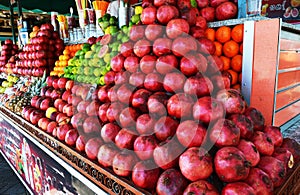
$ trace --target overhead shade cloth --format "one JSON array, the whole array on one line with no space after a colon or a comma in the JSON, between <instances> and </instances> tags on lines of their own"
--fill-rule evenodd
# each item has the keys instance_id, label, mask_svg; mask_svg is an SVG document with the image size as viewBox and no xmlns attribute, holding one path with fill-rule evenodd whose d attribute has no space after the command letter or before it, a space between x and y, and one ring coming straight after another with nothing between
<instances>
[{"instance_id":1,"label":"overhead shade cloth","mask_svg":"<svg viewBox=\"0 0 300 195\"><path fill-rule=\"evenodd\" d=\"M65 14L69 13L70 7L73 7L74 13L75 11L77 15L75 0L20 0L22 8L24 8L28 10L33 10L37 9L42 10L46 12L56 11L61 14ZM5 6L8 7L9 7L9 0L0 0L0 4Z\"/></svg>"}]
</instances>

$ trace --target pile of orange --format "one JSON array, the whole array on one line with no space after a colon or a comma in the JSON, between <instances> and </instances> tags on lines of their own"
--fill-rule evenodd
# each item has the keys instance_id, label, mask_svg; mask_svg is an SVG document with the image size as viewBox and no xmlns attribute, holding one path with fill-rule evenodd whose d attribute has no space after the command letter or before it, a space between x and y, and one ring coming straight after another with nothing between
<instances>
[{"instance_id":1,"label":"pile of orange","mask_svg":"<svg viewBox=\"0 0 300 195\"><path fill-rule=\"evenodd\" d=\"M68 67L68 61L72 58L74 57L76 52L81 49L83 44L75 44L73 45L67 45L64 50L62 55L60 55L58 60L55 63L55 65L53 69L54 70L50 72L51 77L52 76L58 76L60 77L63 73L64 75L64 69L67 65Z\"/></svg>"},{"instance_id":2,"label":"pile of orange","mask_svg":"<svg viewBox=\"0 0 300 195\"><path fill-rule=\"evenodd\" d=\"M224 65L224 71L227 71L232 76L231 88L240 89L242 74L242 70L243 38L243 34L244 28L243 24L239 24L232 27L227 26L223 26L216 29L210 28L206 29L206 37L211 40L215 43L216 49L215 55L219 56L222 61L223 61Z\"/></svg>"}]
</instances>

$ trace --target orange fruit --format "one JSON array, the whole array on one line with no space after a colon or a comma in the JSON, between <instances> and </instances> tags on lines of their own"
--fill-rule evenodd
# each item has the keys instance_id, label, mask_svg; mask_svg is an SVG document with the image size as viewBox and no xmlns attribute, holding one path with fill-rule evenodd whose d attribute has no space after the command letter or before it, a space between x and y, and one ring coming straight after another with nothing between
<instances>
[{"instance_id":1,"label":"orange fruit","mask_svg":"<svg viewBox=\"0 0 300 195\"><path fill-rule=\"evenodd\" d=\"M235 41L239 43L240 43L244 40L243 39L244 25L242 24L238 24L240 25L237 25L232 29L231 34L231 38Z\"/></svg>"},{"instance_id":2,"label":"orange fruit","mask_svg":"<svg viewBox=\"0 0 300 195\"><path fill-rule=\"evenodd\" d=\"M242 55L238 54L239 55L235 55L231 60L231 69L232 69L237 72L241 72L242 70Z\"/></svg>"},{"instance_id":3,"label":"orange fruit","mask_svg":"<svg viewBox=\"0 0 300 195\"><path fill-rule=\"evenodd\" d=\"M241 43L239 49L240 54L243 54L243 43Z\"/></svg>"},{"instance_id":4,"label":"orange fruit","mask_svg":"<svg viewBox=\"0 0 300 195\"><path fill-rule=\"evenodd\" d=\"M223 45L223 54L226 56L231 58L232 57L238 54L239 52L239 44L236 42L232 40L228 41Z\"/></svg>"},{"instance_id":5,"label":"orange fruit","mask_svg":"<svg viewBox=\"0 0 300 195\"><path fill-rule=\"evenodd\" d=\"M231 86L235 85L236 83L237 85L238 79L238 73L235 71L231 69L227 70L227 71L231 76L232 80L231 78Z\"/></svg>"},{"instance_id":6,"label":"orange fruit","mask_svg":"<svg viewBox=\"0 0 300 195\"><path fill-rule=\"evenodd\" d=\"M223 47L221 43L216 41L214 41L215 47L216 47L216 51L215 51L214 55L219 56L223 55L222 54L222 47Z\"/></svg>"},{"instance_id":7,"label":"orange fruit","mask_svg":"<svg viewBox=\"0 0 300 195\"><path fill-rule=\"evenodd\" d=\"M64 56L62 55L59 56L59 61L60 61L64 60Z\"/></svg>"},{"instance_id":8,"label":"orange fruit","mask_svg":"<svg viewBox=\"0 0 300 195\"><path fill-rule=\"evenodd\" d=\"M241 85L240 84L236 84L231 87L231 88L235 89L239 91L241 90Z\"/></svg>"},{"instance_id":9,"label":"orange fruit","mask_svg":"<svg viewBox=\"0 0 300 195\"><path fill-rule=\"evenodd\" d=\"M65 49L63 52L64 55L69 55L70 54L70 50L69 49Z\"/></svg>"},{"instance_id":10,"label":"orange fruit","mask_svg":"<svg viewBox=\"0 0 300 195\"><path fill-rule=\"evenodd\" d=\"M66 67L68 65L68 61L67 60L63 60L63 62L62 60L60 64L61 66L62 67Z\"/></svg>"},{"instance_id":11,"label":"orange fruit","mask_svg":"<svg viewBox=\"0 0 300 195\"><path fill-rule=\"evenodd\" d=\"M207 28L205 31L205 34L206 38L207 38L212 41L215 41L215 30L211 28Z\"/></svg>"},{"instance_id":12,"label":"orange fruit","mask_svg":"<svg viewBox=\"0 0 300 195\"><path fill-rule=\"evenodd\" d=\"M224 65L223 70L227 70L230 69L231 59L227 57L223 56L220 56L220 58L223 62Z\"/></svg>"},{"instance_id":13,"label":"orange fruit","mask_svg":"<svg viewBox=\"0 0 300 195\"><path fill-rule=\"evenodd\" d=\"M231 28L227 26L223 26L219 28L218 28L215 34L216 40L220 42L220 43L224 43L229 41L230 39L231 41Z\"/></svg>"},{"instance_id":14,"label":"orange fruit","mask_svg":"<svg viewBox=\"0 0 300 195\"><path fill-rule=\"evenodd\" d=\"M238 80L241 84L242 81L242 71L239 75Z\"/></svg>"},{"instance_id":15,"label":"orange fruit","mask_svg":"<svg viewBox=\"0 0 300 195\"><path fill-rule=\"evenodd\" d=\"M39 31L39 27L38 26L34 26L32 30L34 32L35 32Z\"/></svg>"}]
</instances>

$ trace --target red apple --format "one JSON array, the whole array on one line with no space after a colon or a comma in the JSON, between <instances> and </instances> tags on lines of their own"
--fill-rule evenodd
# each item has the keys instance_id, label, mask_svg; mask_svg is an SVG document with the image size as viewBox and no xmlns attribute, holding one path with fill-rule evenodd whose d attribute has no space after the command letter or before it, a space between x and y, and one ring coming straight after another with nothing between
<instances>
[{"instance_id":1,"label":"red apple","mask_svg":"<svg viewBox=\"0 0 300 195\"><path fill-rule=\"evenodd\" d=\"M40 110L42 110L46 111L47 109L48 108L53 106L53 102L51 98L46 98L42 100L39 106Z\"/></svg>"}]
</instances>

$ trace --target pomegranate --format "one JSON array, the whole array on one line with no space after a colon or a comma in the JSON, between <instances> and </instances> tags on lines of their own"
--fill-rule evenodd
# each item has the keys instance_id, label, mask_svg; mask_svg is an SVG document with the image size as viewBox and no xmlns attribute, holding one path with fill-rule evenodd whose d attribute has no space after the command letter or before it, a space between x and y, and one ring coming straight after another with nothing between
<instances>
[{"instance_id":1,"label":"pomegranate","mask_svg":"<svg viewBox=\"0 0 300 195\"><path fill-rule=\"evenodd\" d=\"M253 125L253 127L254 131L261 131L265 128L264 127L265 120L261 112L255 108L251 107L249 107L245 110L244 115L252 121Z\"/></svg>"},{"instance_id":2,"label":"pomegranate","mask_svg":"<svg viewBox=\"0 0 300 195\"><path fill-rule=\"evenodd\" d=\"M206 7L202 9L201 9L200 13L202 17L203 17L205 18L207 22L213 22L215 19L215 9L211 7Z\"/></svg>"},{"instance_id":3,"label":"pomegranate","mask_svg":"<svg viewBox=\"0 0 300 195\"><path fill-rule=\"evenodd\" d=\"M178 165L179 158L180 154L184 151L184 148L179 144L177 140L169 137L167 140L160 143L159 144L154 150L153 155L154 160L156 164L157 165L161 168L165 170L179 166Z\"/></svg>"},{"instance_id":4,"label":"pomegranate","mask_svg":"<svg viewBox=\"0 0 300 195\"><path fill-rule=\"evenodd\" d=\"M219 195L219 193L215 186L205 180L200 180L190 183L184 191L183 195L204 195L202 194L209 195Z\"/></svg>"},{"instance_id":5,"label":"pomegranate","mask_svg":"<svg viewBox=\"0 0 300 195\"><path fill-rule=\"evenodd\" d=\"M169 38L173 39L183 34L184 33L188 34L190 29L189 25L187 21L183 19L173 19L169 21L166 27L166 33Z\"/></svg>"},{"instance_id":6,"label":"pomegranate","mask_svg":"<svg viewBox=\"0 0 300 195\"><path fill-rule=\"evenodd\" d=\"M166 109L167 102L169 98L169 97L166 93L162 92L157 92L153 94L148 98L147 106L149 111L149 113L155 114L159 116L166 115L167 110Z\"/></svg>"},{"instance_id":7,"label":"pomegranate","mask_svg":"<svg viewBox=\"0 0 300 195\"><path fill-rule=\"evenodd\" d=\"M199 72L205 72L207 69L208 64L206 58L201 54L192 52L188 54L187 54L181 59L180 64L180 69L183 74L187 76L191 76L196 74Z\"/></svg>"},{"instance_id":8,"label":"pomegranate","mask_svg":"<svg viewBox=\"0 0 300 195\"><path fill-rule=\"evenodd\" d=\"M205 29L204 31L201 27L197 26L192 26L194 27L191 27L190 31L190 35L196 39L198 39L202 37L205 37Z\"/></svg>"},{"instance_id":9,"label":"pomegranate","mask_svg":"<svg viewBox=\"0 0 300 195\"><path fill-rule=\"evenodd\" d=\"M159 7L158 7L156 15L157 20L162 24L166 24L171 20L179 17L179 13L178 9L174 6L170 5L163 5Z\"/></svg>"},{"instance_id":10,"label":"pomegranate","mask_svg":"<svg viewBox=\"0 0 300 195\"><path fill-rule=\"evenodd\" d=\"M279 160L273 157L269 156L263 156L260 161L258 165L258 168L262 169L264 171L269 175L271 180L272 180L274 187L278 187L283 183L286 176L286 169L283 163Z\"/></svg>"},{"instance_id":11,"label":"pomegranate","mask_svg":"<svg viewBox=\"0 0 300 195\"><path fill-rule=\"evenodd\" d=\"M263 132L259 131L255 131L253 136L251 140L253 142L260 154L265 155L271 156L273 154L274 150L274 145L271 139Z\"/></svg>"},{"instance_id":12,"label":"pomegranate","mask_svg":"<svg viewBox=\"0 0 300 195\"><path fill-rule=\"evenodd\" d=\"M195 38L191 36L177 36L179 37L175 38L172 44L172 51L174 55L181 57L181 56L185 56L187 53L192 52L197 50L197 42Z\"/></svg>"},{"instance_id":13,"label":"pomegranate","mask_svg":"<svg viewBox=\"0 0 300 195\"><path fill-rule=\"evenodd\" d=\"M156 65L155 67L157 71L158 72L163 75L164 75L173 71L177 70L178 66L178 61L175 55L169 54L170 55L166 55L160 56L157 60Z\"/></svg>"},{"instance_id":14,"label":"pomegranate","mask_svg":"<svg viewBox=\"0 0 300 195\"><path fill-rule=\"evenodd\" d=\"M198 39L199 44L197 45L199 45L198 50L203 54L208 55L213 55L215 53L216 49L214 42L209 39L205 37L202 37ZM211 56L207 56L209 57ZM211 64L210 66L212 66Z\"/></svg>"},{"instance_id":15,"label":"pomegranate","mask_svg":"<svg viewBox=\"0 0 300 195\"><path fill-rule=\"evenodd\" d=\"M293 168L294 164L294 159L292 154L288 149L284 148L282 148L276 147L273 154L271 155L275 158L281 161L282 161L285 166L286 170Z\"/></svg>"},{"instance_id":16,"label":"pomegranate","mask_svg":"<svg viewBox=\"0 0 300 195\"><path fill-rule=\"evenodd\" d=\"M183 89L184 89L184 92L190 95L196 95L198 98L203 96L210 95L213 91L213 85L211 81L208 77L197 75L196 76L192 76L188 78L185 82Z\"/></svg>"},{"instance_id":17,"label":"pomegranate","mask_svg":"<svg viewBox=\"0 0 300 195\"><path fill-rule=\"evenodd\" d=\"M237 8L236 4L235 4L232 2L225 2L221 3L218 7L217 5L215 12L217 21L218 20L227 20L233 18L237 15L238 8Z\"/></svg>"},{"instance_id":18,"label":"pomegranate","mask_svg":"<svg viewBox=\"0 0 300 195\"><path fill-rule=\"evenodd\" d=\"M191 147L186 150L179 158L179 166L182 173L186 178L192 181L195 181L201 179L206 179L211 175L213 171L213 167L212 158L209 154L208 151L203 148L195 147Z\"/></svg>"},{"instance_id":19,"label":"pomegranate","mask_svg":"<svg viewBox=\"0 0 300 195\"><path fill-rule=\"evenodd\" d=\"M157 182L156 189L156 193L159 195L171 195L169 194L176 195L182 195L184 190L188 184L187 181L181 173L177 170L172 168L172 169L165 170L160 176Z\"/></svg>"},{"instance_id":20,"label":"pomegranate","mask_svg":"<svg viewBox=\"0 0 300 195\"><path fill-rule=\"evenodd\" d=\"M101 136L104 142L115 142L115 138L121 128L117 125L113 123L108 123L104 125L101 130Z\"/></svg>"},{"instance_id":21,"label":"pomegranate","mask_svg":"<svg viewBox=\"0 0 300 195\"><path fill-rule=\"evenodd\" d=\"M297 141L293 140L295 139L288 138L284 138L281 147L284 148L288 149L293 155L296 165L299 162L300 158L300 146Z\"/></svg>"},{"instance_id":22,"label":"pomegranate","mask_svg":"<svg viewBox=\"0 0 300 195\"><path fill-rule=\"evenodd\" d=\"M90 139L86 142L85 147L85 152L87 156L90 160L96 160L97 158L98 151L100 147L103 143L103 140L100 138L95 137Z\"/></svg>"},{"instance_id":23,"label":"pomegranate","mask_svg":"<svg viewBox=\"0 0 300 195\"><path fill-rule=\"evenodd\" d=\"M248 195L254 195L256 194L253 188L246 183L242 182L236 182L234 183L230 183L225 186L222 190L221 195L241 195L239 194Z\"/></svg>"},{"instance_id":24,"label":"pomegranate","mask_svg":"<svg viewBox=\"0 0 300 195\"><path fill-rule=\"evenodd\" d=\"M178 121L168 116L163 116L155 123L154 127L154 131L156 138L160 141L165 141L167 138L175 136L176 130L179 124Z\"/></svg>"},{"instance_id":25,"label":"pomegranate","mask_svg":"<svg viewBox=\"0 0 300 195\"><path fill-rule=\"evenodd\" d=\"M136 129L139 133L141 135L149 135L153 133L154 126L156 122L156 121L151 115L147 114L143 114L141 115L137 118L136 125Z\"/></svg>"},{"instance_id":26,"label":"pomegranate","mask_svg":"<svg viewBox=\"0 0 300 195\"><path fill-rule=\"evenodd\" d=\"M120 114L119 117L119 121L120 127L125 128L135 127L136 122L137 118L139 115L137 110L131 107L128 107L124 109L123 110Z\"/></svg>"},{"instance_id":27,"label":"pomegranate","mask_svg":"<svg viewBox=\"0 0 300 195\"><path fill-rule=\"evenodd\" d=\"M132 151L134 142L137 137L137 133L134 131L129 129L123 128L118 133L115 138L115 144L121 149L125 148Z\"/></svg>"},{"instance_id":28,"label":"pomegranate","mask_svg":"<svg viewBox=\"0 0 300 195\"><path fill-rule=\"evenodd\" d=\"M183 91L183 89L186 79L185 75L183 75L180 71L176 71L176 72L167 73L164 78L163 83L164 88L167 92L174 93L178 93Z\"/></svg>"},{"instance_id":29,"label":"pomegranate","mask_svg":"<svg viewBox=\"0 0 300 195\"><path fill-rule=\"evenodd\" d=\"M149 26L148 24L145 30L145 36L148 40L153 41L162 36L164 28L163 27L163 26L155 24L150 24Z\"/></svg>"},{"instance_id":30,"label":"pomegranate","mask_svg":"<svg viewBox=\"0 0 300 195\"><path fill-rule=\"evenodd\" d=\"M197 8L193 8L189 9L181 9L180 12L181 14L181 18L185 19L189 24L190 26L194 26L196 23L196 19L199 14L199 12Z\"/></svg>"},{"instance_id":31,"label":"pomegranate","mask_svg":"<svg viewBox=\"0 0 300 195\"><path fill-rule=\"evenodd\" d=\"M240 92L235 89L224 89L219 91L216 97L218 100L222 102L225 108L226 114L240 114L244 113L246 106L246 104L243 98L240 93Z\"/></svg>"},{"instance_id":32,"label":"pomegranate","mask_svg":"<svg viewBox=\"0 0 300 195\"><path fill-rule=\"evenodd\" d=\"M145 161L141 161L135 164L132 171L132 179L133 183L139 187L151 190L152 188L153 190L156 186L157 181L160 175L160 171L159 168L157 168L153 167L154 163L152 160L147 160Z\"/></svg>"},{"instance_id":33,"label":"pomegranate","mask_svg":"<svg viewBox=\"0 0 300 195\"><path fill-rule=\"evenodd\" d=\"M134 43L129 41L122 43L120 47L120 55L121 53L124 57L128 57L132 55L133 53L133 49Z\"/></svg>"},{"instance_id":34,"label":"pomegranate","mask_svg":"<svg viewBox=\"0 0 300 195\"><path fill-rule=\"evenodd\" d=\"M211 130L209 135L210 139L217 147L232 146L236 146L239 144L240 138L240 130L231 120L225 119L219 119L213 126Z\"/></svg>"},{"instance_id":35,"label":"pomegranate","mask_svg":"<svg viewBox=\"0 0 300 195\"><path fill-rule=\"evenodd\" d=\"M240 130L240 136L241 138L250 139L253 135L253 125L251 121L244 115L240 114L234 114L229 116L229 119L233 121L235 124Z\"/></svg>"},{"instance_id":36,"label":"pomegranate","mask_svg":"<svg viewBox=\"0 0 300 195\"><path fill-rule=\"evenodd\" d=\"M227 0L211 0L209 4L210 4L211 7L216 7L222 3L225 2L229 1Z\"/></svg>"},{"instance_id":37,"label":"pomegranate","mask_svg":"<svg viewBox=\"0 0 300 195\"><path fill-rule=\"evenodd\" d=\"M273 126L265 126L265 128L263 130L264 133L267 134L267 135L272 141L275 147L276 146L281 146L281 145L283 141L283 136L281 132L279 127Z\"/></svg>"},{"instance_id":38,"label":"pomegranate","mask_svg":"<svg viewBox=\"0 0 300 195\"><path fill-rule=\"evenodd\" d=\"M168 100L167 106L168 114L179 119L182 118L189 118L192 114L192 109L194 101L194 99L190 95L183 93L179 93L174 95Z\"/></svg>"},{"instance_id":39,"label":"pomegranate","mask_svg":"<svg viewBox=\"0 0 300 195\"><path fill-rule=\"evenodd\" d=\"M177 138L182 145L186 147L197 147L201 146L203 142L206 135L206 128L201 124L193 120L187 120L185 121L180 123L176 131L176 134Z\"/></svg>"},{"instance_id":40,"label":"pomegranate","mask_svg":"<svg viewBox=\"0 0 300 195\"><path fill-rule=\"evenodd\" d=\"M112 163L112 165L114 173L118 175L119 176L123 176L125 177L131 175L133 167L138 161L138 159L133 151L127 150L122 150L122 151L114 156Z\"/></svg>"},{"instance_id":41,"label":"pomegranate","mask_svg":"<svg viewBox=\"0 0 300 195\"><path fill-rule=\"evenodd\" d=\"M246 159L244 155L240 150L235 147L224 147L220 149L219 149L216 154L214 160L215 170L218 176L222 181L227 182L235 182L246 179L248 176L250 168L249 169L250 164Z\"/></svg>"},{"instance_id":42,"label":"pomegranate","mask_svg":"<svg viewBox=\"0 0 300 195\"><path fill-rule=\"evenodd\" d=\"M144 160L149 159L153 157L153 152L156 147L158 144L158 142L156 138L152 135L143 135L145 136L140 136L135 139L134 144L134 150L137 156L142 160Z\"/></svg>"},{"instance_id":43,"label":"pomegranate","mask_svg":"<svg viewBox=\"0 0 300 195\"><path fill-rule=\"evenodd\" d=\"M157 11L156 7L152 6L151 6L144 8L140 16L141 22L146 25L152 24L154 23L156 19L156 15Z\"/></svg>"},{"instance_id":44,"label":"pomegranate","mask_svg":"<svg viewBox=\"0 0 300 195\"><path fill-rule=\"evenodd\" d=\"M154 0L153 2L154 6L159 7L165 5L176 5L176 1L174 0Z\"/></svg>"},{"instance_id":45,"label":"pomegranate","mask_svg":"<svg viewBox=\"0 0 300 195\"><path fill-rule=\"evenodd\" d=\"M114 157L119 151L117 147L113 144L112 144L108 143L110 144L105 144L100 147L98 153L97 157L99 164L103 166L104 167L110 167L112 166L112 162Z\"/></svg>"},{"instance_id":46,"label":"pomegranate","mask_svg":"<svg viewBox=\"0 0 300 195\"><path fill-rule=\"evenodd\" d=\"M138 25L140 26L136 25L133 25L130 30L129 34L129 38L133 41L135 42L143 38L144 37L145 27L146 26Z\"/></svg>"},{"instance_id":47,"label":"pomegranate","mask_svg":"<svg viewBox=\"0 0 300 195\"><path fill-rule=\"evenodd\" d=\"M171 53L172 44L172 40L168 38L158 38L154 41L153 46L153 53L157 56L161 56ZM160 71L159 73L161 73Z\"/></svg>"},{"instance_id":48,"label":"pomegranate","mask_svg":"<svg viewBox=\"0 0 300 195\"><path fill-rule=\"evenodd\" d=\"M156 57L156 56L151 55L147 55L142 58L141 57L140 64L140 69L143 73L148 74L153 72L155 68L157 58Z\"/></svg>"},{"instance_id":49,"label":"pomegranate","mask_svg":"<svg viewBox=\"0 0 300 195\"><path fill-rule=\"evenodd\" d=\"M209 5L209 1L207 0L197 0L197 4L199 8L203 8L208 6Z\"/></svg>"},{"instance_id":50,"label":"pomegranate","mask_svg":"<svg viewBox=\"0 0 300 195\"><path fill-rule=\"evenodd\" d=\"M271 195L273 190L273 184L268 174L266 173L262 170L258 168L251 168L249 174L248 178L244 181L248 184L254 189L255 194L262 195Z\"/></svg>"},{"instance_id":51,"label":"pomegranate","mask_svg":"<svg viewBox=\"0 0 300 195\"><path fill-rule=\"evenodd\" d=\"M133 48L134 50L135 55L139 57L142 57L150 53L152 49L151 48L152 44L149 41L145 39L140 39L142 40L139 40L135 43ZM126 60L128 58L127 56Z\"/></svg>"},{"instance_id":52,"label":"pomegranate","mask_svg":"<svg viewBox=\"0 0 300 195\"><path fill-rule=\"evenodd\" d=\"M194 104L193 109L193 116L195 120L199 120L206 124L209 124L210 122L218 120L219 118L223 118L224 116L224 109L221 102L209 96L206 96L199 98L197 102Z\"/></svg>"},{"instance_id":53,"label":"pomegranate","mask_svg":"<svg viewBox=\"0 0 300 195\"><path fill-rule=\"evenodd\" d=\"M241 139L239 145L238 144L237 148L242 151L246 159L246 160L250 162L252 167L254 167L259 163L260 159L260 155L256 147L251 141L246 141L248 140Z\"/></svg>"}]
</instances>

